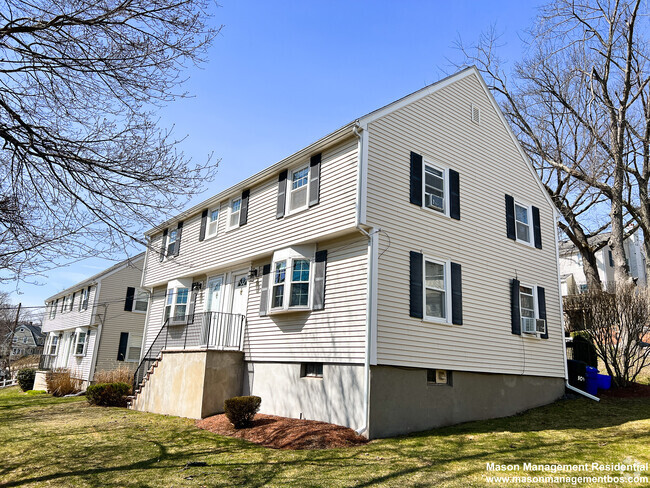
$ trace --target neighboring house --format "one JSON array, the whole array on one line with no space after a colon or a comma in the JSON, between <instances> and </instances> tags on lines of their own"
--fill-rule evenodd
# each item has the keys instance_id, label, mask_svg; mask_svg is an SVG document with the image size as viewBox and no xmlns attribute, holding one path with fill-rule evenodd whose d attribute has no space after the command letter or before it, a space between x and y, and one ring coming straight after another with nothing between
<instances>
[{"instance_id":1,"label":"neighboring house","mask_svg":"<svg viewBox=\"0 0 650 488\"><path fill-rule=\"evenodd\" d=\"M260 395L262 413L320 420L351 427L372 438L431 428L476 419L504 416L555 400L564 394L565 367L554 207L476 68L468 68L358 119L236 185L150 230L142 286L152 293L135 396L130 408L199 418L221 411L224 397L243 394Z\"/></svg>"},{"instance_id":2,"label":"neighboring house","mask_svg":"<svg viewBox=\"0 0 650 488\"><path fill-rule=\"evenodd\" d=\"M559 258L561 277L561 285L562 295L578 294L587 290L587 283L583 268L582 256L573 243L568 240L559 242ZM624 241L624 249L631 276L637 279L638 285L645 286L647 282L644 253L639 230ZM604 287L614 281L614 266L611 248L606 245L596 252L597 267L600 279ZM592 238L589 242L593 246L609 240L610 233L605 233Z\"/></svg>"},{"instance_id":3,"label":"neighboring house","mask_svg":"<svg viewBox=\"0 0 650 488\"><path fill-rule=\"evenodd\" d=\"M13 360L28 355L41 354L44 343L44 335L41 331L41 327L32 323L19 323L13 335L13 339L11 342L11 359Z\"/></svg>"},{"instance_id":4,"label":"neighboring house","mask_svg":"<svg viewBox=\"0 0 650 488\"><path fill-rule=\"evenodd\" d=\"M138 363L149 296L147 292L139 288L144 260L144 254L125 260L47 299L42 331L47 334L44 352L40 359L41 380L45 370L64 368L69 369L73 377L82 381L85 386L92 381L96 371L111 370L121 366L135 368Z\"/></svg>"}]
</instances>

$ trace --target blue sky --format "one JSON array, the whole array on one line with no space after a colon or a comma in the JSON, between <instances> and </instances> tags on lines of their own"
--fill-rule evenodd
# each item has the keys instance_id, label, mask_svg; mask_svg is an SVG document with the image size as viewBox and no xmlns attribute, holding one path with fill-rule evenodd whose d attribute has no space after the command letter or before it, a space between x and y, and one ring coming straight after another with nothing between
<instances>
[{"instance_id":1,"label":"blue sky","mask_svg":"<svg viewBox=\"0 0 650 488\"><path fill-rule=\"evenodd\" d=\"M185 86L193 98L180 99L160 112L160 124L166 127L174 126L176 137L187 136L179 148L196 161L204 161L209 153L221 160L217 177L202 194L194 197L191 204L197 203L287 156L354 119L423 87L454 71L449 59L459 60L460 55L452 46L459 37L469 44L493 24L503 33L502 57L514 62L522 53L521 34L533 21L539 2L505 1L324 1L279 1L219 0L220 7L214 9L214 23L225 25L208 53L208 62L200 68L193 67L185 72L189 79ZM13 292L12 300L29 306L42 305L44 299L112 265L109 261L90 259L50 271L42 286L21 284L18 293L10 285L3 288Z\"/></svg>"}]
</instances>

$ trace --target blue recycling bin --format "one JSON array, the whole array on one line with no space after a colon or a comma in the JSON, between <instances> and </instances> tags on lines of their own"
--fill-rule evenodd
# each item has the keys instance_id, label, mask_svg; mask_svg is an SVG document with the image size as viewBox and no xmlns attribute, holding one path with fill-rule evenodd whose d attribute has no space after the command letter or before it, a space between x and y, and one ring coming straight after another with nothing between
<instances>
[{"instance_id":1,"label":"blue recycling bin","mask_svg":"<svg viewBox=\"0 0 650 488\"><path fill-rule=\"evenodd\" d=\"M592 395L596 396L598 392L598 370L595 368L587 365L586 370L586 392Z\"/></svg>"},{"instance_id":2,"label":"blue recycling bin","mask_svg":"<svg viewBox=\"0 0 650 488\"><path fill-rule=\"evenodd\" d=\"M611 388L611 378L609 375L603 374L598 374L598 378L597 383L598 389L605 390L607 390Z\"/></svg>"}]
</instances>

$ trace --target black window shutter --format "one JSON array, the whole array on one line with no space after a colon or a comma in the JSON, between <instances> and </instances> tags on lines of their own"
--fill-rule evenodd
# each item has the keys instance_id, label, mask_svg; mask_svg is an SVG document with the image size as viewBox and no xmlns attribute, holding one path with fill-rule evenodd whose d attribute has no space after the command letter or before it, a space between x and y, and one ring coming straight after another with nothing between
<instances>
[{"instance_id":1,"label":"black window shutter","mask_svg":"<svg viewBox=\"0 0 650 488\"><path fill-rule=\"evenodd\" d=\"M182 221L178 223L177 231L177 235L173 254L174 256L178 256L179 254L181 242L183 225L183 221Z\"/></svg>"},{"instance_id":2,"label":"black window shutter","mask_svg":"<svg viewBox=\"0 0 650 488\"><path fill-rule=\"evenodd\" d=\"M247 223L248 213L249 201L250 191L251 190L247 189L242 192L241 199L240 219L239 224L241 227Z\"/></svg>"},{"instance_id":3,"label":"black window shutter","mask_svg":"<svg viewBox=\"0 0 650 488\"><path fill-rule=\"evenodd\" d=\"M133 303L135 294L135 288L133 287L127 287L126 297L125 301L124 310L127 311L132 311L133 307Z\"/></svg>"},{"instance_id":4,"label":"black window shutter","mask_svg":"<svg viewBox=\"0 0 650 488\"><path fill-rule=\"evenodd\" d=\"M509 195L505 195L506 215L507 237L511 239L516 240L515 224L514 203L514 198Z\"/></svg>"},{"instance_id":5,"label":"black window shutter","mask_svg":"<svg viewBox=\"0 0 650 488\"><path fill-rule=\"evenodd\" d=\"M423 256L421 253L410 251L410 317L423 318Z\"/></svg>"},{"instance_id":6,"label":"black window shutter","mask_svg":"<svg viewBox=\"0 0 650 488\"><path fill-rule=\"evenodd\" d=\"M163 232L161 243L160 259L161 263L164 260L166 252L166 246L168 231L166 228Z\"/></svg>"},{"instance_id":7,"label":"black window shutter","mask_svg":"<svg viewBox=\"0 0 650 488\"><path fill-rule=\"evenodd\" d=\"M521 327L520 304L519 297L520 287L520 283L516 278L510 281L511 287L511 328L513 334L521 335Z\"/></svg>"},{"instance_id":8,"label":"black window shutter","mask_svg":"<svg viewBox=\"0 0 650 488\"><path fill-rule=\"evenodd\" d=\"M208 213L208 209L205 209L202 213L201 217L201 221L199 237L199 241L203 241L205 239L207 222Z\"/></svg>"},{"instance_id":9,"label":"black window shutter","mask_svg":"<svg viewBox=\"0 0 650 488\"><path fill-rule=\"evenodd\" d=\"M126 332L121 332L117 357L117 361L124 361L125 359L127 350L129 334Z\"/></svg>"},{"instance_id":10,"label":"black window shutter","mask_svg":"<svg viewBox=\"0 0 650 488\"><path fill-rule=\"evenodd\" d=\"M271 265L267 264L263 266L262 275L262 284L260 298L260 303L259 316L267 316L268 298L268 293L270 277Z\"/></svg>"},{"instance_id":11,"label":"black window shutter","mask_svg":"<svg viewBox=\"0 0 650 488\"><path fill-rule=\"evenodd\" d=\"M327 250L320 250L315 253L314 281L313 300L313 310L321 310L325 308L325 279L327 259Z\"/></svg>"},{"instance_id":12,"label":"black window shutter","mask_svg":"<svg viewBox=\"0 0 650 488\"><path fill-rule=\"evenodd\" d=\"M542 249L541 227L540 220L540 215L539 208L532 206L533 229L534 239L534 246L538 249Z\"/></svg>"},{"instance_id":13,"label":"black window shutter","mask_svg":"<svg viewBox=\"0 0 650 488\"><path fill-rule=\"evenodd\" d=\"M456 170L449 169L449 178L450 200L450 217L457 220L460 220L460 197L459 178L459 174Z\"/></svg>"},{"instance_id":14,"label":"black window shutter","mask_svg":"<svg viewBox=\"0 0 650 488\"><path fill-rule=\"evenodd\" d=\"M609 265L610 267L614 267L614 264L612 252L611 250L608 250L608 255Z\"/></svg>"},{"instance_id":15,"label":"black window shutter","mask_svg":"<svg viewBox=\"0 0 650 488\"><path fill-rule=\"evenodd\" d=\"M280 172L278 179L278 184L277 207L276 218L279 219L283 218L285 213L286 195L286 189L288 170L283 170L285 171Z\"/></svg>"},{"instance_id":16,"label":"black window shutter","mask_svg":"<svg viewBox=\"0 0 650 488\"><path fill-rule=\"evenodd\" d=\"M538 311L539 319L543 319L546 321L547 316L546 315L545 288L537 286ZM543 339L548 339L548 322L546 322L545 332L539 336Z\"/></svg>"},{"instance_id":17,"label":"black window shutter","mask_svg":"<svg viewBox=\"0 0 650 488\"><path fill-rule=\"evenodd\" d=\"M452 323L458 325L463 325L462 314L462 272L460 264L452 262L451 265L451 282L452 304Z\"/></svg>"},{"instance_id":18,"label":"black window shutter","mask_svg":"<svg viewBox=\"0 0 650 488\"><path fill-rule=\"evenodd\" d=\"M310 171L309 196L309 207L313 206L319 203L320 191L320 184L321 162L321 155L320 153L311 157L310 162Z\"/></svg>"},{"instance_id":19,"label":"black window shutter","mask_svg":"<svg viewBox=\"0 0 650 488\"><path fill-rule=\"evenodd\" d=\"M423 161L422 156L411 151L410 158L410 203L422 207L422 183Z\"/></svg>"}]
</instances>

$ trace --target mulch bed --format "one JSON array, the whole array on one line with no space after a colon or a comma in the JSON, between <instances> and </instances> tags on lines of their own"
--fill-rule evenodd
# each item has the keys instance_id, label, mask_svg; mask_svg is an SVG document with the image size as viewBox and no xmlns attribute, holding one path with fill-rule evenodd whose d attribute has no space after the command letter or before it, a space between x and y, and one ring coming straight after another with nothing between
<instances>
[{"instance_id":1,"label":"mulch bed","mask_svg":"<svg viewBox=\"0 0 650 488\"><path fill-rule=\"evenodd\" d=\"M599 395L604 397L623 398L637 398L650 397L650 385L645 385L637 383L634 383L629 386L625 388L617 388L613 387L609 390L599 390Z\"/></svg>"},{"instance_id":2,"label":"mulch bed","mask_svg":"<svg viewBox=\"0 0 650 488\"><path fill-rule=\"evenodd\" d=\"M288 418L262 414L257 414L251 427L236 430L223 413L197 421L196 426L217 434L239 438L274 449L321 449L351 447L365 444L369 440L357 434L353 429L328 423L310 420Z\"/></svg>"}]
</instances>

